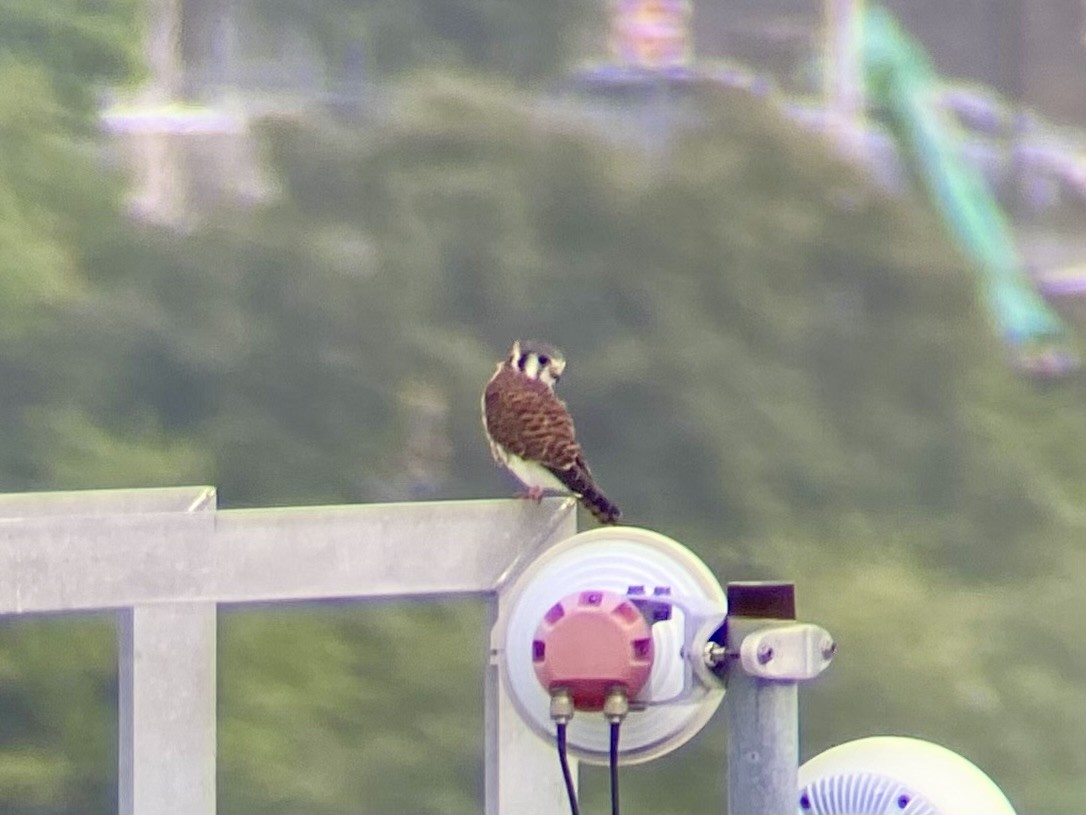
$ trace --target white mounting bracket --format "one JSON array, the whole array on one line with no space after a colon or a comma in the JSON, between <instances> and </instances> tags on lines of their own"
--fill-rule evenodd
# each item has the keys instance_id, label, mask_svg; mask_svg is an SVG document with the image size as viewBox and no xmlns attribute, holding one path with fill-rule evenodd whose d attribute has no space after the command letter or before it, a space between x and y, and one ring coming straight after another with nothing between
<instances>
[{"instance_id":1,"label":"white mounting bracket","mask_svg":"<svg viewBox=\"0 0 1086 815\"><path fill-rule=\"evenodd\" d=\"M742 668L748 675L764 679L787 681L804 681L818 676L830 663L836 649L833 639L825 629L813 624L798 623L788 625L763 628L747 635L742 641L739 654Z\"/></svg>"}]
</instances>

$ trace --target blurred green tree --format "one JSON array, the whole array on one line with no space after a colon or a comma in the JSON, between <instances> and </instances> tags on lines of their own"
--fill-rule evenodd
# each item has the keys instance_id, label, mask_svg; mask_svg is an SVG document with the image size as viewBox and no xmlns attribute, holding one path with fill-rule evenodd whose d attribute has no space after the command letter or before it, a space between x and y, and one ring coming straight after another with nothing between
<instances>
[{"instance_id":1,"label":"blurred green tree","mask_svg":"<svg viewBox=\"0 0 1086 815\"><path fill-rule=\"evenodd\" d=\"M93 125L98 94L110 85L130 81L140 68L140 24L138 0L59 0L45 4L30 0L4 0L0 5L0 50L9 58L24 64L37 66L47 77L68 125L85 129Z\"/></svg>"}]
</instances>

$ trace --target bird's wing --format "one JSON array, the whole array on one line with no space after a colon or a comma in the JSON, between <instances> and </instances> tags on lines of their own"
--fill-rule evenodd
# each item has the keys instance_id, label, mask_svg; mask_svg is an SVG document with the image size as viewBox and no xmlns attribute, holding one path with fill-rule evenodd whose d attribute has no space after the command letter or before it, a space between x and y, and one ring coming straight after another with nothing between
<instances>
[{"instance_id":1,"label":"bird's wing","mask_svg":"<svg viewBox=\"0 0 1086 815\"><path fill-rule=\"evenodd\" d=\"M521 458L538 462L562 478L560 473L574 469L587 471L576 438L572 419L564 403L543 383L518 377L511 372L503 370L496 375L487 386L484 397L486 426L491 438L507 450Z\"/></svg>"}]
</instances>

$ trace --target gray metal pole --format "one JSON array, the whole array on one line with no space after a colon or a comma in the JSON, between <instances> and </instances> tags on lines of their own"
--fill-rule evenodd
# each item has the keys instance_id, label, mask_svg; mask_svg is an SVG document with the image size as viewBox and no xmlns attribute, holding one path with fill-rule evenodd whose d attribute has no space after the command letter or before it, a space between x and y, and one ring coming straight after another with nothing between
<instances>
[{"instance_id":1,"label":"gray metal pole","mask_svg":"<svg viewBox=\"0 0 1086 815\"><path fill-rule=\"evenodd\" d=\"M217 688L217 612L215 602L143 604L118 611L118 815L213 815L216 811ZM173 508L183 513L200 513L209 532L213 526L217 502L214 488L195 488L189 495L180 492ZM128 503L128 511L136 511L132 493L119 492L102 498L98 509L105 514L112 503ZM147 495L146 511L162 503L153 492Z\"/></svg>"},{"instance_id":2,"label":"gray metal pole","mask_svg":"<svg viewBox=\"0 0 1086 815\"><path fill-rule=\"evenodd\" d=\"M216 605L212 603L170 603L140 606L118 612L119 741L118 806L119 815L213 815L216 811L216 735L217 731L216 676Z\"/></svg>"},{"instance_id":3,"label":"gray metal pole","mask_svg":"<svg viewBox=\"0 0 1086 815\"><path fill-rule=\"evenodd\" d=\"M726 713L727 741L727 815L793 815L797 808L798 780L798 719L797 682L761 678L747 674L738 659L731 659L727 677L727 690L723 702ZM795 618L793 585L786 583L730 583L727 588L729 611L727 622L726 650L730 655L738 654L743 641L749 635L766 628L792 624ZM773 660L772 648L766 654L759 653L758 659Z\"/></svg>"},{"instance_id":4,"label":"gray metal pole","mask_svg":"<svg viewBox=\"0 0 1086 815\"><path fill-rule=\"evenodd\" d=\"M488 815L552 815L566 810L565 788L556 751L553 745L539 737L516 709L508 689L503 654L492 646L489 650L485 684L484 734L485 796L484 812ZM531 552L537 553L576 533L576 513L568 506L565 511L560 510L550 527L543 531ZM488 617L487 632L490 639L507 596L501 589L508 586L507 574L498 580L502 587L487 598ZM576 784L579 762L571 756L570 765Z\"/></svg>"}]
</instances>

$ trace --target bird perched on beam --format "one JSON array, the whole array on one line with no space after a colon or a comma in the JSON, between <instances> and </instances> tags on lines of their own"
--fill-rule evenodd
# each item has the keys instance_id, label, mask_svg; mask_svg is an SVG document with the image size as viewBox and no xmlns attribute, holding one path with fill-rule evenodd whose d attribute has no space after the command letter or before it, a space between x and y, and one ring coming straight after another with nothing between
<instances>
[{"instance_id":1,"label":"bird perched on beam","mask_svg":"<svg viewBox=\"0 0 1086 815\"><path fill-rule=\"evenodd\" d=\"M572 494L603 524L616 524L621 512L596 486L575 436L574 425L565 403L555 395L553 388L563 373L566 363L560 351L545 342L515 341L507 357L498 364L496 371L485 387L482 400L483 424L495 461L509 470L526 488L525 496L538 501L548 491Z\"/></svg>"}]
</instances>

